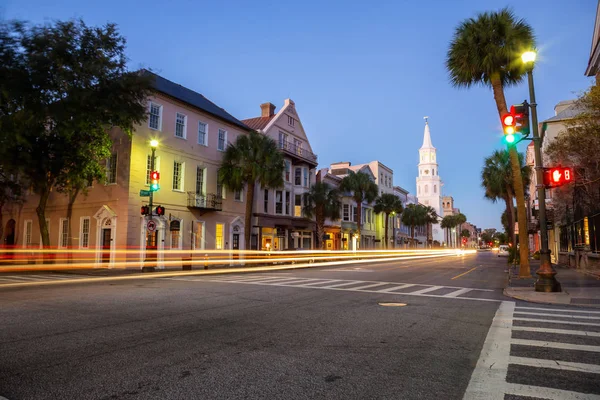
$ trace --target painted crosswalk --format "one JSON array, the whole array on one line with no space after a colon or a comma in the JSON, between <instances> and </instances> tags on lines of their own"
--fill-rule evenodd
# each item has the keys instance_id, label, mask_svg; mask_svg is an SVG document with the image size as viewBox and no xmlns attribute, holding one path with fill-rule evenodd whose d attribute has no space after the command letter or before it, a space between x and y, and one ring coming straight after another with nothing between
<instances>
[{"instance_id":1,"label":"painted crosswalk","mask_svg":"<svg viewBox=\"0 0 600 400\"><path fill-rule=\"evenodd\" d=\"M372 293L435 297L489 301L502 301L491 298L476 297L479 294L495 292L489 289L484 289L420 284L395 282L335 279L321 278L312 278L296 276L262 275L222 275L207 277L198 276L170 277L165 279L180 281L216 282L241 284L299 288L310 289L333 290Z\"/></svg>"},{"instance_id":2,"label":"painted crosswalk","mask_svg":"<svg viewBox=\"0 0 600 400\"><path fill-rule=\"evenodd\" d=\"M500 306L493 320L478 361L464 396L464 400L487 399L525 398L546 399L588 399L600 400L600 311L565 308L541 307L518 305L513 302L503 301Z\"/></svg>"},{"instance_id":3,"label":"painted crosswalk","mask_svg":"<svg viewBox=\"0 0 600 400\"><path fill-rule=\"evenodd\" d=\"M48 273L46 274L20 274L4 275L0 274L0 285L27 283L38 282L63 281L88 278L90 277L86 275L68 274L60 274Z\"/></svg>"}]
</instances>

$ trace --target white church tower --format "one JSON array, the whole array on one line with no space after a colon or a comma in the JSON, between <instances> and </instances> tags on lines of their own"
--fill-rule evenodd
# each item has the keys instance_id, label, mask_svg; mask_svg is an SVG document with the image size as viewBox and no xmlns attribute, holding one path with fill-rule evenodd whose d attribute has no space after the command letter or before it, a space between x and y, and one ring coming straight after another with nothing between
<instances>
[{"instance_id":1,"label":"white church tower","mask_svg":"<svg viewBox=\"0 0 600 400\"><path fill-rule=\"evenodd\" d=\"M433 207L440 218L443 217L441 185L442 187L442 183L440 178L436 155L436 148L432 145L429 125L428 124L428 117L425 117L425 123L423 144L419 150L418 178L416 178L417 190L417 196L419 203ZM432 231L433 241L437 240L441 244L444 239L443 231L438 224L433 224Z\"/></svg>"}]
</instances>

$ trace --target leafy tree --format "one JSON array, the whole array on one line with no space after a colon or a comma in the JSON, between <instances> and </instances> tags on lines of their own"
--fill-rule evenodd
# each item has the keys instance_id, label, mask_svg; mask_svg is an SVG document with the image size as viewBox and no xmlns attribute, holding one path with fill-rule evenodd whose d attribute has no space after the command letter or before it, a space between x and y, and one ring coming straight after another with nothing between
<instances>
[{"instance_id":1,"label":"leafy tree","mask_svg":"<svg viewBox=\"0 0 600 400\"><path fill-rule=\"evenodd\" d=\"M329 219L333 221L340 219L340 210L342 206L341 199L341 195L339 190L324 182L317 182L311 187L309 191L304 194L304 200L303 213L308 218L315 217L317 229L317 248L324 248L324 241L322 240L324 233L325 220Z\"/></svg>"},{"instance_id":2,"label":"leafy tree","mask_svg":"<svg viewBox=\"0 0 600 400\"><path fill-rule=\"evenodd\" d=\"M493 236L493 240L498 242L498 244L507 244L508 242L508 236L506 233L500 232L495 232Z\"/></svg>"},{"instance_id":3,"label":"leafy tree","mask_svg":"<svg viewBox=\"0 0 600 400\"><path fill-rule=\"evenodd\" d=\"M484 229L481 235L481 239L485 244L486 245L491 242L493 242L494 236L495 232L496 234L496 229L494 228L487 228L489 229Z\"/></svg>"},{"instance_id":4,"label":"leafy tree","mask_svg":"<svg viewBox=\"0 0 600 400\"><path fill-rule=\"evenodd\" d=\"M555 219L564 223L571 222L600 209L600 164L597 159L600 152L600 86L593 86L578 98L575 107L580 113L572 119L565 121L566 129L547 145L546 154L554 165L560 164L575 167L575 184L564 185L553 190L553 203Z\"/></svg>"},{"instance_id":5,"label":"leafy tree","mask_svg":"<svg viewBox=\"0 0 600 400\"><path fill-rule=\"evenodd\" d=\"M446 66L454 86L461 88L469 88L475 85L481 85L492 89L499 117L508 112L503 88L516 85L521 82L526 72L525 67L520 60L521 52L535 48L535 41L532 28L522 19L517 19L510 9L504 8L497 12L487 12L478 14L476 18L469 18L460 23L456 29L447 54ZM526 221L525 196L518 156L515 146L510 146L509 152L518 214L521 221ZM527 235L519 235L520 248L520 277L530 276Z\"/></svg>"},{"instance_id":6,"label":"leafy tree","mask_svg":"<svg viewBox=\"0 0 600 400\"><path fill-rule=\"evenodd\" d=\"M246 186L246 204L244 233L245 249L250 249L250 243L255 187L256 183L264 188L278 188L283 187L284 159L275 141L269 137L256 131L252 131L247 134L238 136L235 143L229 144L224 153L218 177L218 181L232 190L241 190Z\"/></svg>"},{"instance_id":7,"label":"leafy tree","mask_svg":"<svg viewBox=\"0 0 600 400\"><path fill-rule=\"evenodd\" d=\"M437 215L432 207L419 204L408 204L404 209L402 216L402 223L407 226L410 226L411 230L411 238L414 245L414 233L415 227L420 226L426 226L429 224L437 221Z\"/></svg>"},{"instance_id":8,"label":"leafy tree","mask_svg":"<svg viewBox=\"0 0 600 400\"><path fill-rule=\"evenodd\" d=\"M461 237L466 238L470 238L471 234L469 230L465 229L463 229L461 233Z\"/></svg>"},{"instance_id":9,"label":"leafy tree","mask_svg":"<svg viewBox=\"0 0 600 400\"><path fill-rule=\"evenodd\" d=\"M403 212L403 206L401 201L399 197L393 194L384 193L375 200L374 211L377 214L384 213L385 219L384 227L385 231L384 237L385 243L385 248L387 248L389 244L388 233L389 218L390 214L394 213L399 214Z\"/></svg>"},{"instance_id":10,"label":"leafy tree","mask_svg":"<svg viewBox=\"0 0 600 400\"><path fill-rule=\"evenodd\" d=\"M40 197L36 210L40 226L43 246L49 246L49 237L45 216L47 200L52 190L64 190L69 178L89 169L100 170L113 145L108 130L115 126L130 134L134 125L141 123L146 117L145 101L150 85L149 79L136 72L128 72L126 68L125 39L119 35L116 25L108 24L102 27L89 27L82 21L70 21L41 26L34 26L19 22L0 23L0 56L2 76L0 83L0 160L1 166L20 165L21 174L31 185L33 192Z\"/></svg>"},{"instance_id":11,"label":"leafy tree","mask_svg":"<svg viewBox=\"0 0 600 400\"><path fill-rule=\"evenodd\" d=\"M2 215L3 207L7 204L22 204L24 200L24 188L22 182L19 181L18 173L16 169L6 170L0 163L0 240L3 236L4 232L4 224Z\"/></svg>"},{"instance_id":12,"label":"leafy tree","mask_svg":"<svg viewBox=\"0 0 600 400\"><path fill-rule=\"evenodd\" d=\"M378 188L369 175L360 171L358 172L349 171L349 174L343 178L340 184L340 190L344 192L351 192L353 198L357 205L357 217L358 221L356 221L359 240L362 242L361 232L362 228L362 206L363 202L372 203L377 198L378 192Z\"/></svg>"}]
</instances>

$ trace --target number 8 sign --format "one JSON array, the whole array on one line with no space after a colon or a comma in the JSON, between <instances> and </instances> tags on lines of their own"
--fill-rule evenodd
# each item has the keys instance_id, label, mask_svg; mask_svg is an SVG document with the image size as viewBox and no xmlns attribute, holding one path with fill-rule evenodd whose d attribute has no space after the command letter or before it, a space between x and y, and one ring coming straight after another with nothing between
<instances>
[{"instance_id":1,"label":"number 8 sign","mask_svg":"<svg viewBox=\"0 0 600 400\"><path fill-rule=\"evenodd\" d=\"M548 188L557 187L569 183L573 181L573 169L570 167L564 167L560 166L558 167L554 167L544 168L544 186Z\"/></svg>"}]
</instances>

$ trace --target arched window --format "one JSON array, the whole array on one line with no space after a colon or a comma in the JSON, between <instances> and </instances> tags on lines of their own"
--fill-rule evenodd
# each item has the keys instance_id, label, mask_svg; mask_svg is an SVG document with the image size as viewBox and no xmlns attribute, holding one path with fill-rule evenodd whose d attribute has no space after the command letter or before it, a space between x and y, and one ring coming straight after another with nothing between
<instances>
[{"instance_id":1,"label":"arched window","mask_svg":"<svg viewBox=\"0 0 600 400\"><path fill-rule=\"evenodd\" d=\"M427 195L428 191L428 185L425 185L425 192Z\"/></svg>"},{"instance_id":2,"label":"arched window","mask_svg":"<svg viewBox=\"0 0 600 400\"><path fill-rule=\"evenodd\" d=\"M432 169L432 176L435 176L435 169Z\"/></svg>"},{"instance_id":3,"label":"arched window","mask_svg":"<svg viewBox=\"0 0 600 400\"><path fill-rule=\"evenodd\" d=\"M421 194L420 186L418 186L418 193Z\"/></svg>"},{"instance_id":4,"label":"arched window","mask_svg":"<svg viewBox=\"0 0 600 400\"><path fill-rule=\"evenodd\" d=\"M434 193L437 193L437 185L434 185Z\"/></svg>"}]
</instances>

